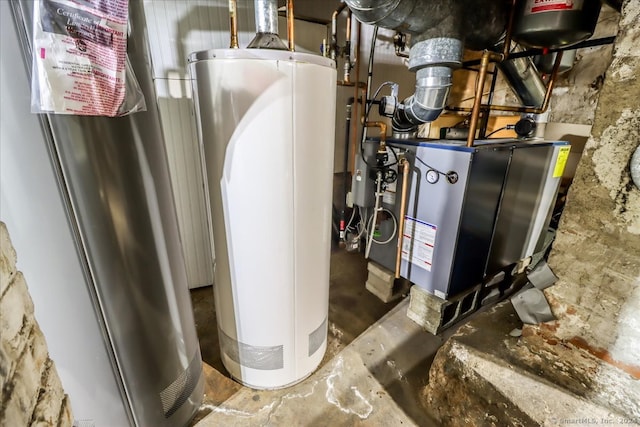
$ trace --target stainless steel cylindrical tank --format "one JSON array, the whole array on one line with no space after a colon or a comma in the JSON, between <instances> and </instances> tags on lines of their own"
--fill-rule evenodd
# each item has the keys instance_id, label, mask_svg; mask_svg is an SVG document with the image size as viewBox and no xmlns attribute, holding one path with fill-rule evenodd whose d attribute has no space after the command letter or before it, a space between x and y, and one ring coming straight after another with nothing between
<instances>
[{"instance_id":1,"label":"stainless steel cylindrical tank","mask_svg":"<svg viewBox=\"0 0 640 427\"><path fill-rule=\"evenodd\" d=\"M601 6L601 0L517 0L512 36L515 41L527 46L543 48L548 47L558 47L573 44L589 38L595 30Z\"/></svg>"},{"instance_id":2,"label":"stainless steel cylindrical tank","mask_svg":"<svg viewBox=\"0 0 640 427\"><path fill-rule=\"evenodd\" d=\"M112 363L113 375L122 393L121 400L132 426L170 427L187 425L202 402L204 387L202 362L188 287L185 263L183 257L165 147L152 77L145 16L142 2L130 1L127 55L146 100L147 110L122 117L81 116L61 114L40 115L43 131L48 142L52 165L59 175L60 193L66 204L69 224L75 232L76 244L87 280L86 285L93 299L95 318L80 318L74 311L65 314L77 322L99 322L102 328L105 349ZM30 36L37 2L23 0L11 2L27 62L31 64L33 42ZM103 388L102 384L80 376L71 367L60 376L68 379L64 386L70 396ZM62 330L46 338L66 341L78 352L83 352L83 343ZM107 410L104 402L98 401L89 409L78 410L88 415L87 423L93 423L92 418ZM73 301L78 296L70 292L65 297ZM109 395L104 400L111 401L116 397ZM34 199L34 210L39 207Z\"/></svg>"},{"instance_id":3,"label":"stainless steel cylindrical tank","mask_svg":"<svg viewBox=\"0 0 640 427\"><path fill-rule=\"evenodd\" d=\"M281 388L296 383L311 374L322 360L327 343L330 237L336 83L336 72L333 61L316 55L261 49L222 49L194 53L190 57L190 69L193 80L198 127L205 166L208 199L216 257L214 293L222 360L229 373L241 383L259 389Z\"/></svg>"}]
</instances>

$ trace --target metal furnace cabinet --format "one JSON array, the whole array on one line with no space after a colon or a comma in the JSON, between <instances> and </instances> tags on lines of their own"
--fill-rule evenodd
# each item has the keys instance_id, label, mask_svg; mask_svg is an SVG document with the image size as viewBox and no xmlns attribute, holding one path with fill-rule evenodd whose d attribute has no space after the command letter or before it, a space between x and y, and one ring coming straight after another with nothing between
<instances>
[{"instance_id":1,"label":"metal furnace cabinet","mask_svg":"<svg viewBox=\"0 0 640 427\"><path fill-rule=\"evenodd\" d=\"M401 275L428 292L445 299L482 282L484 278L533 254L549 221L563 166L563 153L568 153L568 144L560 142L524 142L511 140L481 141L474 147L466 147L461 141L409 141L393 140L388 143L397 150L403 151L412 165L402 251ZM390 269L394 270L397 239L383 245L372 245L370 259ZM383 205L398 217L399 208L394 197L385 197ZM392 234L393 221L389 219L378 224L383 237Z\"/></svg>"}]
</instances>

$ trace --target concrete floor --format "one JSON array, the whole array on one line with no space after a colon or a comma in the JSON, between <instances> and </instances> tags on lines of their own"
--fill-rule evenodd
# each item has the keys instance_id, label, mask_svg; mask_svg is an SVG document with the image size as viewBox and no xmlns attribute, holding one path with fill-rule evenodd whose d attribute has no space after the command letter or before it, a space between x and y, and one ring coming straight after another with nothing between
<instances>
[{"instance_id":1,"label":"concrete floor","mask_svg":"<svg viewBox=\"0 0 640 427\"><path fill-rule=\"evenodd\" d=\"M257 391L243 386L230 379L220 359L212 289L209 287L191 290L196 322L207 379L205 402L192 424L202 427L224 425L345 425L434 425L426 407L420 404L419 393L427 383L429 366L444 337L427 334L405 316L408 299L385 304L368 292L364 285L367 273L366 262L361 254L353 254L334 248L331 258L329 325L327 352L318 370L303 382L284 390L268 391Z\"/></svg>"}]
</instances>

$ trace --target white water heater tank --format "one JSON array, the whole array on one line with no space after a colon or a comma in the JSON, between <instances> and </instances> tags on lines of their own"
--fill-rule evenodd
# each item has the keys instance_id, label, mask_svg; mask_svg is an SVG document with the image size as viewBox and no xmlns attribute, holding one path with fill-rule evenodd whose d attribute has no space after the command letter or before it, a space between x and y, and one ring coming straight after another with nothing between
<instances>
[{"instance_id":1,"label":"white water heater tank","mask_svg":"<svg viewBox=\"0 0 640 427\"><path fill-rule=\"evenodd\" d=\"M329 271L336 81L336 71L332 61L316 55L261 49L221 49L194 53L189 57L200 138L206 172L212 234L216 257L214 292L222 360L229 373L242 384L259 389L281 388L296 383L310 375L318 366L326 350L329 285Z\"/></svg>"}]
</instances>

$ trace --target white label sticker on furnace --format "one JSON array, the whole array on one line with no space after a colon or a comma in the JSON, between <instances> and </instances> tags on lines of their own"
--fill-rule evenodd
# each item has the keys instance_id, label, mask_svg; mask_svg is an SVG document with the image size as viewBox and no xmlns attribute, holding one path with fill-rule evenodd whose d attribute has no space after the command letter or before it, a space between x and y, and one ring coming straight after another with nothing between
<instances>
[{"instance_id":1,"label":"white label sticker on furnace","mask_svg":"<svg viewBox=\"0 0 640 427\"><path fill-rule=\"evenodd\" d=\"M528 0L525 9L525 14L535 14L545 12L570 11L581 10L583 5L583 0Z\"/></svg>"},{"instance_id":2,"label":"white label sticker on furnace","mask_svg":"<svg viewBox=\"0 0 640 427\"><path fill-rule=\"evenodd\" d=\"M402 257L403 259L428 271L431 271L436 238L437 226L416 219L405 215L405 220L402 251Z\"/></svg>"}]
</instances>

